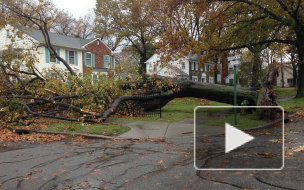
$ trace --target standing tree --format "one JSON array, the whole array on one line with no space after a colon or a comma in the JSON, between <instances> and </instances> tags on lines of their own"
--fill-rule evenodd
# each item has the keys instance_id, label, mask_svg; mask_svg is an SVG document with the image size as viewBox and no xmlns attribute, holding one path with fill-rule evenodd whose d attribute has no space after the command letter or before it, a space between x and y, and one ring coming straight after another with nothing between
<instances>
[{"instance_id":1,"label":"standing tree","mask_svg":"<svg viewBox=\"0 0 304 190\"><path fill-rule=\"evenodd\" d=\"M93 15L90 11L89 13L82 17L81 17L76 21L74 29L74 34L72 34L76 37L78 37L83 39L87 39L94 36L93 31L94 27L94 20Z\"/></svg>"},{"instance_id":2,"label":"standing tree","mask_svg":"<svg viewBox=\"0 0 304 190\"><path fill-rule=\"evenodd\" d=\"M53 23L49 23L52 25L52 31L54 31L56 33L64 35L69 36L73 35L74 27L75 29L75 24L76 20L74 19L72 15L67 12L65 12L62 10L58 10L55 12L57 12L55 17Z\"/></svg>"},{"instance_id":3,"label":"standing tree","mask_svg":"<svg viewBox=\"0 0 304 190\"><path fill-rule=\"evenodd\" d=\"M156 24L155 18L150 10L152 10L153 2L152 0L147 1L143 0L136 1L130 0L114 1L116 0L97 0L95 11L95 19L96 25L95 32L102 37L107 38L114 38L115 42L111 44L112 50L116 48L120 43L126 43L126 47L127 46L140 55L141 59L139 67L139 72L144 74L145 67L144 63L154 52L155 47L154 46L155 39L159 33L159 28Z\"/></svg>"},{"instance_id":4,"label":"standing tree","mask_svg":"<svg viewBox=\"0 0 304 190\"><path fill-rule=\"evenodd\" d=\"M295 46L297 51L299 63L298 87L297 98L304 97L304 15L302 14L304 10L304 2L300 0L291 0L287 1L279 0L271 0L267 1L261 0L196 0L192 1L180 1L170 9L175 10L177 6L183 6L194 7L193 14L198 13L207 15L207 19L200 20L200 25L196 28L202 33L196 38L189 38L183 34L188 31L176 30L171 31L172 34L163 36L163 41L167 41L173 37L177 39L173 43L166 45L173 49L181 48L195 51L199 53L204 52L212 53L214 51L223 51L239 49L262 45L267 45L273 43L281 43ZM180 21L172 24L172 28L181 26L186 19L185 15L190 13L185 12L179 16L181 17ZM217 31L222 28L222 33L220 37ZM169 19L170 17L170 11L167 10ZM167 0L168 4L173 1Z\"/></svg>"}]
</instances>

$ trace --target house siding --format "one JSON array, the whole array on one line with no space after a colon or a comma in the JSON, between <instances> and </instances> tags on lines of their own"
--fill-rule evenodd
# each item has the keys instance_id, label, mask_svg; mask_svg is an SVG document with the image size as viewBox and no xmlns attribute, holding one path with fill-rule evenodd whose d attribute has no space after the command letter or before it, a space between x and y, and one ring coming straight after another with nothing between
<instances>
[{"instance_id":1,"label":"house siding","mask_svg":"<svg viewBox=\"0 0 304 190\"><path fill-rule=\"evenodd\" d=\"M61 61L58 65L57 59L55 62L51 62L47 63L45 53L45 47L39 47L37 50L39 56L39 62L37 63L35 63L35 65L39 71L45 70L49 70L50 69L54 66L58 69L63 71L64 72L68 72L68 71L63 63ZM78 61L78 65L74 64L70 64L70 65L73 70L77 75L81 74L82 76L83 72L83 68L81 60L83 60L82 55L82 50L68 49L64 47L54 47L56 51L59 49L59 53L60 57L66 60L66 50L69 51L73 51L78 52L74 54L76 55L77 53L77 59L75 58L75 60L79 60Z\"/></svg>"},{"instance_id":2,"label":"house siding","mask_svg":"<svg viewBox=\"0 0 304 190\"><path fill-rule=\"evenodd\" d=\"M83 47L87 48L86 49L86 52L92 53L95 54L95 67L93 68L104 68L104 59L104 55L107 55L112 56L112 52L104 43L99 40L95 40L95 41L92 42ZM85 66L84 63L84 54L85 52L82 52L83 68L84 75L86 74L89 67ZM113 74L113 69L109 69L105 68L108 72L108 75L112 76ZM113 64L112 64L114 67L114 59L111 60L113 60ZM97 43L99 41L99 46L98 43Z\"/></svg>"}]
</instances>

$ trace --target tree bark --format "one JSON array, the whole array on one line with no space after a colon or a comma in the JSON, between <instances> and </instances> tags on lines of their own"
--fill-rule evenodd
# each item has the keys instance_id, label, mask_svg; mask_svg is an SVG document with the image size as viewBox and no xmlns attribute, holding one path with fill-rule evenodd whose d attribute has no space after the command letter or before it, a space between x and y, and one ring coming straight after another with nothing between
<instances>
[{"instance_id":1,"label":"tree bark","mask_svg":"<svg viewBox=\"0 0 304 190\"><path fill-rule=\"evenodd\" d=\"M277 106L277 101L276 103L277 98L276 94L273 90L273 87L276 85L278 72L279 72L277 67L273 64L271 65L270 66L269 71L266 77L266 81L264 83L264 87L262 95L259 104L260 102L260 106ZM261 108L261 119L272 120L277 119L278 117L278 113L276 110L270 109Z\"/></svg>"},{"instance_id":2,"label":"tree bark","mask_svg":"<svg viewBox=\"0 0 304 190\"><path fill-rule=\"evenodd\" d=\"M298 87L296 98L299 98L304 97L304 51L298 51L299 55L299 60L298 64L299 72L297 83Z\"/></svg>"}]
</instances>

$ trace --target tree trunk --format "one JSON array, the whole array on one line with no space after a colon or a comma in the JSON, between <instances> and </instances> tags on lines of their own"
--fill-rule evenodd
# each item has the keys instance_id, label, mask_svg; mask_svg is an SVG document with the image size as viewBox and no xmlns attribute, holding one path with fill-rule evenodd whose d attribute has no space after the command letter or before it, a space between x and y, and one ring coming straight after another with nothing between
<instances>
[{"instance_id":1,"label":"tree trunk","mask_svg":"<svg viewBox=\"0 0 304 190\"><path fill-rule=\"evenodd\" d=\"M261 107L262 106L277 106L277 101L276 103L277 97L274 91L273 92L273 88L276 84L276 81L278 73L278 68L273 64L269 66L269 71L266 77L266 81L264 83L264 87L262 95L259 103ZM272 109L265 109L261 108L261 119L273 120L278 118L278 113L276 110Z\"/></svg>"},{"instance_id":2,"label":"tree trunk","mask_svg":"<svg viewBox=\"0 0 304 190\"><path fill-rule=\"evenodd\" d=\"M297 65L294 63L292 63L293 71L293 86L294 88L297 84L298 75L297 70Z\"/></svg>"},{"instance_id":3,"label":"tree trunk","mask_svg":"<svg viewBox=\"0 0 304 190\"><path fill-rule=\"evenodd\" d=\"M165 92L161 93L160 96L146 96L148 97L126 95L118 97L114 100L110 108L105 111L102 116L102 121L104 121L118 109L119 105L126 101L133 100L149 101L153 101L157 98L161 99L160 100L160 106L163 107L174 98L183 97L191 97L211 100L229 104L233 105L234 101L234 87L222 85L214 84L189 81L179 81L179 85L181 89L180 91L171 93ZM240 105L242 101L247 100L251 106L255 106L258 97L258 93L244 88L237 88L237 103ZM200 106L199 104L196 106Z\"/></svg>"},{"instance_id":4,"label":"tree trunk","mask_svg":"<svg viewBox=\"0 0 304 190\"><path fill-rule=\"evenodd\" d=\"M297 83L298 87L296 98L300 98L304 97L304 52L301 52L300 50L299 55L299 62L298 64L299 70Z\"/></svg>"},{"instance_id":5,"label":"tree trunk","mask_svg":"<svg viewBox=\"0 0 304 190\"><path fill-rule=\"evenodd\" d=\"M260 53L254 53L253 66L252 71L251 88L254 90L256 90L260 88L259 79L260 72L259 68L260 62L259 64L260 60Z\"/></svg>"}]
</instances>

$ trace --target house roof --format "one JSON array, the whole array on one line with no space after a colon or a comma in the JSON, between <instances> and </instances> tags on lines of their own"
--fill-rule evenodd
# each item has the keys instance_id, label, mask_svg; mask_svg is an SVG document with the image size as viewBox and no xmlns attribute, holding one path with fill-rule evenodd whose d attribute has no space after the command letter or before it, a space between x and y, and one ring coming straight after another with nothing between
<instances>
[{"instance_id":1,"label":"house roof","mask_svg":"<svg viewBox=\"0 0 304 190\"><path fill-rule=\"evenodd\" d=\"M84 49L83 46L84 45L96 39L81 39L69 36L67 36L50 32L47 34L49 34L52 45L56 46L67 47L77 49ZM45 41L44 36L43 36L41 31L39 30L34 30L36 31L30 30L26 30L27 34L36 40L40 43L42 43Z\"/></svg>"},{"instance_id":2,"label":"house roof","mask_svg":"<svg viewBox=\"0 0 304 190\"><path fill-rule=\"evenodd\" d=\"M80 42L81 46L84 46L93 41L97 39L95 38L91 38L93 39L81 39Z\"/></svg>"}]
</instances>

